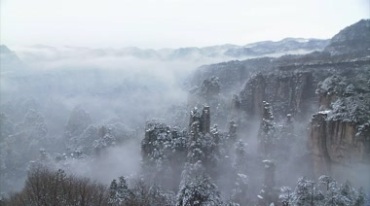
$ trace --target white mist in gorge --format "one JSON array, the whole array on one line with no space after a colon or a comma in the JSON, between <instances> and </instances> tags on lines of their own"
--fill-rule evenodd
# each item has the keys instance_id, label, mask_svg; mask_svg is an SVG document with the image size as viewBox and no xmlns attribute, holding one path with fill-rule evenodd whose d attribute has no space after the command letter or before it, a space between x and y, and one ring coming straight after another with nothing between
<instances>
[{"instance_id":1,"label":"white mist in gorge","mask_svg":"<svg viewBox=\"0 0 370 206\"><path fill-rule=\"evenodd\" d=\"M100 205L104 206L141 205L155 206L166 205L186 206L195 205L261 206L282 205L320 205L369 206L370 194L370 120L370 37L369 2L364 0L348 1L285 1L165 0L49 1L1 0L0 12L0 205L20 206L25 205Z\"/></svg>"}]
</instances>

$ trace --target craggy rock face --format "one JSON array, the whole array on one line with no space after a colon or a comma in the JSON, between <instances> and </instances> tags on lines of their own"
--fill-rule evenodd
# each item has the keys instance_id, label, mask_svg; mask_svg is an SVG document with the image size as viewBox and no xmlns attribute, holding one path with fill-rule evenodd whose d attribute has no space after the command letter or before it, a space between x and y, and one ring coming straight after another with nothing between
<instances>
[{"instance_id":1,"label":"craggy rock face","mask_svg":"<svg viewBox=\"0 0 370 206\"><path fill-rule=\"evenodd\" d=\"M369 65L365 65L361 67L354 66L350 69L345 70L339 75L333 75L328 77L318 85L317 93L319 97L319 107L321 111L313 116L310 126L310 134L309 141L314 165L315 173L317 176L323 173L335 173L339 170L334 168L341 167L340 170L348 172L358 165L369 165L370 155L370 132L368 128L370 116L370 103Z\"/></svg>"},{"instance_id":2,"label":"craggy rock face","mask_svg":"<svg viewBox=\"0 0 370 206\"><path fill-rule=\"evenodd\" d=\"M310 127L310 133L309 146L310 146L314 169L314 171L315 175L326 174L330 173L330 160L327 148L327 144L326 139L327 141L326 132L326 114L324 113L319 113L315 115L314 114Z\"/></svg>"},{"instance_id":3,"label":"craggy rock face","mask_svg":"<svg viewBox=\"0 0 370 206\"><path fill-rule=\"evenodd\" d=\"M315 93L313 85L313 79L312 72L308 71L298 71L288 72L281 71L275 72L266 75L262 74L258 74L250 78L245 87L240 93L241 109L249 115L256 117L261 117L262 111L262 101L268 101L273 105L274 113L278 118L284 117L288 114L298 115L307 111L315 99Z\"/></svg>"},{"instance_id":4,"label":"craggy rock face","mask_svg":"<svg viewBox=\"0 0 370 206\"><path fill-rule=\"evenodd\" d=\"M358 53L369 54L370 50L369 51L370 45L370 20L362 20L357 23L353 25L347 27L340 32L332 38L329 46L324 49L329 52L333 55L344 55L342 54L362 55Z\"/></svg>"},{"instance_id":5,"label":"craggy rock face","mask_svg":"<svg viewBox=\"0 0 370 206\"><path fill-rule=\"evenodd\" d=\"M307 128L307 134L298 134L308 145L308 152L313 164L313 168L315 175L329 174L333 175L340 170L345 177L351 167L360 164L370 166L370 57L369 30L370 20L363 20L346 28L332 38L330 43L323 52L316 52L305 55L289 55L278 58L265 58L241 61L235 61L206 66L199 69L194 80L200 82L211 74L219 78L220 88L219 93L230 100L231 104L229 114L240 126L248 131L253 125L249 126L250 122L263 118L263 101L270 102L275 122L282 122L288 114L303 127Z\"/></svg>"},{"instance_id":6,"label":"craggy rock face","mask_svg":"<svg viewBox=\"0 0 370 206\"><path fill-rule=\"evenodd\" d=\"M328 114L322 113L317 113L312 119L310 127L310 135L309 140L314 166L314 173L318 176L321 174L329 174L332 170L332 165L337 164L345 166L349 166L355 164L364 163L369 160L367 159L370 151L366 147L367 142L356 136L357 130L357 125L351 122L331 121L326 120Z\"/></svg>"},{"instance_id":7,"label":"craggy rock face","mask_svg":"<svg viewBox=\"0 0 370 206\"><path fill-rule=\"evenodd\" d=\"M362 162L364 157L363 153L365 152L363 143L355 137L356 131L356 125L353 123L347 122L333 121L329 121L327 125L327 148L330 160L337 163L344 164L349 164L358 162Z\"/></svg>"},{"instance_id":8,"label":"craggy rock face","mask_svg":"<svg viewBox=\"0 0 370 206\"><path fill-rule=\"evenodd\" d=\"M361 62L344 60L343 62L333 62L305 65L290 66L288 70L277 69L251 76L238 97L234 97L236 104L235 109L240 111L247 117L263 118L263 102L267 101L271 104L276 121L282 120L288 113L308 126L308 133L307 140L309 151L313 166L313 173L317 176L324 174L334 175L339 171L346 171L356 164L369 165L370 147L370 133L367 125L370 118L370 72L370 61ZM310 124L307 120L312 115Z\"/></svg>"}]
</instances>

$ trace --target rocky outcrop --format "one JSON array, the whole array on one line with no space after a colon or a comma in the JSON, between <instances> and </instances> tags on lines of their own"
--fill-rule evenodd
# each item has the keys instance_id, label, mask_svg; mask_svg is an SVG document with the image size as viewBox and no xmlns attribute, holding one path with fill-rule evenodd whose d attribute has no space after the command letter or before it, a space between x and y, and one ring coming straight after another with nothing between
<instances>
[{"instance_id":1,"label":"rocky outcrop","mask_svg":"<svg viewBox=\"0 0 370 206\"><path fill-rule=\"evenodd\" d=\"M195 108L191 111L189 125L189 129L194 132L201 132L204 134L209 133L210 131L210 107L208 106L204 106L201 112L200 110L199 112L198 108Z\"/></svg>"},{"instance_id":2,"label":"rocky outcrop","mask_svg":"<svg viewBox=\"0 0 370 206\"><path fill-rule=\"evenodd\" d=\"M240 93L241 109L247 113L247 115L255 117L261 117L262 111L262 101L268 101L274 106L274 114L278 117L284 117L289 113L295 115L306 112L315 100L315 92L313 88L314 81L312 72L308 71L280 71L278 72L274 72L267 74L258 74L250 78L245 87Z\"/></svg>"},{"instance_id":3,"label":"rocky outcrop","mask_svg":"<svg viewBox=\"0 0 370 206\"><path fill-rule=\"evenodd\" d=\"M196 85L202 85L204 80L208 79L213 76L217 77L220 85L220 91L223 95L228 96L231 94L235 94L235 91L239 91L243 86L248 78L253 74L258 71L263 71L272 69L273 62L273 58L269 58L265 58L251 59L242 61L238 61L238 60L203 66L197 69L190 77L187 83L190 88Z\"/></svg>"},{"instance_id":4,"label":"rocky outcrop","mask_svg":"<svg viewBox=\"0 0 370 206\"><path fill-rule=\"evenodd\" d=\"M352 63L346 62L344 65L336 63L330 64L319 64L314 67L311 65L299 65L296 69L286 70L279 70L266 73L260 73L251 77L237 99L235 97L236 107L245 112L248 117L252 116L262 118L263 116L263 102L268 101L272 106L276 119L281 119L291 112L296 120L301 116L310 116L314 114L311 120L309 128L309 135L307 141L313 164L314 173L318 176L324 174L329 174L333 175L338 169L333 169L339 167L337 166L350 168L354 165L361 164L369 165L370 153L370 108L370 64L358 64L354 60ZM340 169L344 171L347 169Z\"/></svg>"},{"instance_id":5,"label":"rocky outcrop","mask_svg":"<svg viewBox=\"0 0 370 206\"><path fill-rule=\"evenodd\" d=\"M309 158L312 157L313 173L317 176L328 174L340 178L354 180L359 177L353 177L345 176L361 165L370 165L370 111L370 62L365 63L361 60L354 59L350 61L338 62L332 62L304 65L296 65L286 69L278 69L268 72L256 74L250 78L238 98L234 97L235 107L244 112L247 120L251 116L263 118L263 102L268 101L272 106L275 118L278 122L290 112L296 121L308 124L308 117L314 114L309 125L309 134L302 139L307 138Z\"/></svg>"},{"instance_id":6,"label":"rocky outcrop","mask_svg":"<svg viewBox=\"0 0 370 206\"><path fill-rule=\"evenodd\" d=\"M277 119L284 117L289 113L293 115L293 117L298 118L315 113L319 110L324 110L330 108L330 105L338 99L338 95L344 95L349 98L356 90L364 94L368 93L367 88L369 83L367 77L370 73L370 59L356 59L346 60L342 62L331 62L329 58L326 63L302 64L290 65L289 68L280 66L278 68L272 69L252 75L248 80L238 97L240 104L239 108L249 116L256 117L261 117L262 113L262 101L270 102L274 109L274 113ZM352 82L345 82L350 78ZM354 97L360 97L355 95Z\"/></svg>"},{"instance_id":7,"label":"rocky outcrop","mask_svg":"<svg viewBox=\"0 0 370 206\"><path fill-rule=\"evenodd\" d=\"M341 75L333 75L328 77L318 85L317 93L319 97L319 106L321 111L314 115L311 121L309 142L312 155L315 173L318 176L322 174L331 174L335 173L333 168L337 165L344 167L352 167L359 164L369 164L370 156L370 132L368 128L370 117L370 85L368 79L370 78L369 69L369 64L361 69L354 67L351 69L351 73L342 72Z\"/></svg>"},{"instance_id":8,"label":"rocky outcrop","mask_svg":"<svg viewBox=\"0 0 370 206\"><path fill-rule=\"evenodd\" d=\"M314 115L311 122L309 142L314 166L314 172L317 177L323 174L333 174L333 165L341 165L346 167L350 167L359 164L368 163L370 151L368 145L369 141L364 138L357 136L357 126L354 122L332 121L328 121L327 116L328 114L324 112L319 113Z\"/></svg>"},{"instance_id":9,"label":"rocky outcrop","mask_svg":"<svg viewBox=\"0 0 370 206\"><path fill-rule=\"evenodd\" d=\"M267 156L271 156L271 153L274 149L274 143L276 140L276 129L274 123L274 118L270 104L267 102L263 101L263 115L262 119L258 133L259 151L262 154L267 157Z\"/></svg>"},{"instance_id":10,"label":"rocky outcrop","mask_svg":"<svg viewBox=\"0 0 370 206\"><path fill-rule=\"evenodd\" d=\"M370 164L369 160L370 152L370 65L369 20L362 20L359 22L346 28L332 38L330 43L323 52L316 52L305 55L289 55L278 58L269 58L230 62L204 66L195 74L198 80L192 79L196 82L213 75L219 78L220 86L220 94L226 93L233 94L243 85L238 96L230 96L231 107L230 116L236 119L241 128L249 128L248 122L263 118L263 101L271 103L276 123L284 119L288 113L298 122L309 125L309 131L307 136L301 133L302 139L307 140L315 174L319 175L332 173L338 165L342 167L350 167L355 164Z\"/></svg>"},{"instance_id":11,"label":"rocky outcrop","mask_svg":"<svg viewBox=\"0 0 370 206\"><path fill-rule=\"evenodd\" d=\"M323 113L319 113L315 115L314 114L310 127L310 136L309 143L311 150L312 157L314 169L314 173L318 175L323 174L328 174L330 171L330 161L328 151L326 146L327 144L326 139L327 141L326 132L326 119L325 121L326 115Z\"/></svg>"},{"instance_id":12,"label":"rocky outcrop","mask_svg":"<svg viewBox=\"0 0 370 206\"><path fill-rule=\"evenodd\" d=\"M370 54L370 19L364 20L364 19L352 25L345 28L332 38L329 45L324 49L332 55L340 55L361 56L365 56Z\"/></svg>"}]
</instances>

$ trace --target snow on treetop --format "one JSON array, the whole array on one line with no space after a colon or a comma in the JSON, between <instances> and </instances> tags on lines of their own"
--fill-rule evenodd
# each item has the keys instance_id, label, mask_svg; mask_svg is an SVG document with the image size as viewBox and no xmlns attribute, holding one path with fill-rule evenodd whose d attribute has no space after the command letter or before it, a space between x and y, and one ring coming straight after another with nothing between
<instances>
[{"instance_id":1,"label":"snow on treetop","mask_svg":"<svg viewBox=\"0 0 370 206\"><path fill-rule=\"evenodd\" d=\"M269 168L275 166L275 164L273 160L264 160L262 161L265 167L265 168Z\"/></svg>"},{"instance_id":2,"label":"snow on treetop","mask_svg":"<svg viewBox=\"0 0 370 206\"><path fill-rule=\"evenodd\" d=\"M318 114L322 114L326 115L330 113L332 111L330 110L326 110L322 111L319 111Z\"/></svg>"},{"instance_id":3,"label":"snow on treetop","mask_svg":"<svg viewBox=\"0 0 370 206\"><path fill-rule=\"evenodd\" d=\"M337 99L336 101L331 104L332 109L328 114L328 115L327 119L333 121L339 121L354 122L363 123L369 120L370 116L370 94L366 94L368 95L358 96L353 96L341 98Z\"/></svg>"}]
</instances>

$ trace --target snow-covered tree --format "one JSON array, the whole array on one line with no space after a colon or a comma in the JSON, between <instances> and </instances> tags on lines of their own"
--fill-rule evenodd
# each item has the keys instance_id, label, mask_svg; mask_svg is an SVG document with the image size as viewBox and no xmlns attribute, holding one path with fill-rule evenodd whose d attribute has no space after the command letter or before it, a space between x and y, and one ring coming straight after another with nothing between
<instances>
[{"instance_id":1,"label":"snow-covered tree","mask_svg":"<svg viewBox=\"0 0 370 206\"><path fill-rule=\"evenodd\" d=\"M43 205L64 206L67 205L96 206L107 205L108 199L106 188L102 185L95 183L89 181L91 180L84 178L78 178L72 175L66 175L63 170L53 171L37 163L32 165L28 173L24 188L20 191L11 195L6 205L19 206L28 205L32 206Z\"/></svg>"},{"instance_id":2,"label":"snow-covered tree","mask_svg":"<svg viewBox=\"0 0 370 206\"><path fill-rule=\"evenodd\" d=\"M144 176L154 182L161 183L162 187L174 189L178 187L181 172L185 163L187 152L187 143L188 139L186 134L187 133L176 128L172 128L165 124L152 121L147 123L146 128L145 136L141 143L141 148L143 160L143 165Z\"/></svg>"},{"instance_id":3,"label":"snow-covered tree","mask_svg":"<svg viewBox=\"0 0 370 206\"><path fill-rule=\"evenodd\" d=\"M361 188L358 192L355 188L354 189L348 181L343 184L337 183L332 177L328 176L321 176L319 179L319 186L312 181L305 178L300 178L294 191L286 189L281 189L280 199L284 205L299 206L334 206L364 206L365 204L366 197ZM321 187L324 191L320 190L320 185L322 185L325 187Z\"/></svg>"},{"instance_id":4,"label":"snow-covered tree","mask_svg":"<svg viewBox=\"0 0 370 206\"><path fill-rule=\"evenodd\" d=\"M321 175L318 180L319 180L320 185L321 184L324 184L327 192L329 189L329 185L335 180L331 177L326 175Z\"/></svg>"},{"instance_id":5,"label":"snow-covered tree","mask_svg":"<svg viewBox=\"0 0 370 206\"><path fill-rule=\"evenodd\" d=\"M177 197L177 201L176 205L179 206L215 206L222 205L221 197L216 185L212 181L210 177L206 172L203 166L201 161L199 161L194 164L187 164L186 168L182 175L182 180L180 184L180 188Z\"/></svg>"},{"instance_id":6,"label":"snow-covered tree","mask_svg":"<svg viewBox=\"0 0 370 206\"><path fill-rule=\"evenodd\" d=\"M118 177L119 181L117 185L117 191L118 197L120 201L120 203L123 202L125 202L131 198L132 198L132 194L133 195L131 190L129 190L126 180L123 176Z\"/></svg>"},{"instance_id":7,"label":"snow-covered tree","mask_svg":"<svg viewBox=\"0 0 370 206\"><path fill-rule=\"evenodd\" d=\"M314 182L307 179L307 178L304 177L299 179L296 187L290 201L289 201L291 205L304 206L310 206L314 205L316 199L315 194L315 187Z\"/></svg>"},{"instance_id":8,"label":"snow-covered tree","mask_svg":"<svg viewBox=\"0 0 370 206\"><path fill-rule=\"evenodd\" d=\"M340 184L333 180L333 181L329 183L329 190L326 192L324 202L323 204L326 206L333 205L343 206L347 206L364 205L364 195L360 193L347 181L343 184Z\"/></svg>"},{"instance_id":9,"label":"snow-covered tree","mask_svg":"<svg viewBox=\"0 0 370 206\"><path fill-rule=\"evenodd\" d=\"M113 146L115 146L117 141L116 137L112 134L112 132L111 128L108 128L104 126L102 126L98 131L99 138L98 139L94 141L93 146L94 148L98 153L104 149Z\"/></svg>"},{"instance_id":10,"label":"snow-covered tree","mask_svg":"<svg viewBox=\"0 0 370 206\"><path fill-rule=\"evenodd\" d=\"M118 185L116 180L114 179L111 183L109 189L109 194L108 205L111 206L119 206L120 202L118 195Z\"/></svg>"}]
</instances>

